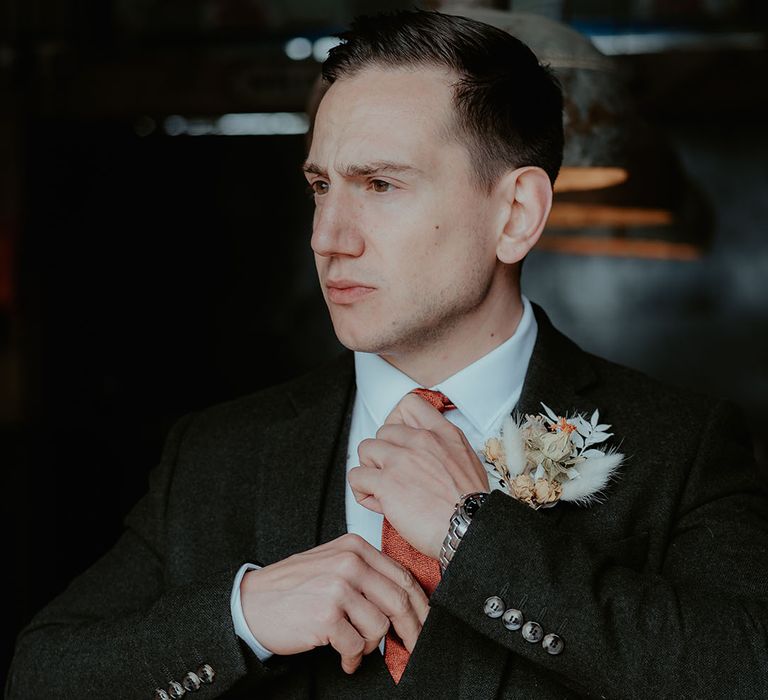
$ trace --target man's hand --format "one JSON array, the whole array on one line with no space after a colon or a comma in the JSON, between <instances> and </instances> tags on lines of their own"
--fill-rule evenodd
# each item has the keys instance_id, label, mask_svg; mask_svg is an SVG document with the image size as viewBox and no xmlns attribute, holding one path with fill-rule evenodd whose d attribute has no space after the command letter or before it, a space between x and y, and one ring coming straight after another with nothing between
<instances>
[{"instance_id":1,"label":"man's hand","mask_svg":"<svg viewBox=\"0 0 768 700\"><path fill-rule=\"evenodd\" d=\"M340 653L343 671L351 674L358 668L363 655L375 650L391 624L409 651L413 649L429 609L427 597L410 573L403 567L377 550L358 535L348 534L330 542L245 575L241 584L242 609L247 623L256 640L274 654L291 655L329 644Z\"/></svg>"},{"instance_id":2,"label":"man's hand","mask_svg":"<svg viewBox=\"0 0 768 700\"><path fill-rule=\"evenodd\" d=\"M435 408L419 397L409 394L400 401L377 433L376 438L361 442L358 451L361 466L350 470L348 480L358 502L371 510L384 514L401 536L422 553L437 559L458 499L462 494L489 491L489 483L485 469L461 430L445 419Z\"/></svg>"}]
</instances>

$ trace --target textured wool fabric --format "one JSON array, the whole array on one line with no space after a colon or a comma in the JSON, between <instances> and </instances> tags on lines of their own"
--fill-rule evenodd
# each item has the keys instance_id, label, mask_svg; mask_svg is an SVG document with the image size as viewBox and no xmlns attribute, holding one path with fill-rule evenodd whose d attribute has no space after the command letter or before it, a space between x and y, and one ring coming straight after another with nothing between
<instances>
[{"instance_id":1,"label":"textured wool fabric","mask_svg":"<svg viewBox=\"0 0 768 700\"><path fill-rule=\"evenodd\" d=\"M382 552L408 569L428 596L432 595L440 580L440 567L438 561L420 552L410 545L385 518L382 525ZM384 659L387 667L395 682L399 683L408 661L410 654L394 629L391 626L386 636ZM426 401L441 413L455 409L455 405L442 392L421 388L411 392Z\"/></svg>"},{"instance_id":2,"label":"textured wool fabric","mask_svg":"<svg viewBox=\"0 0 768 700\"><path fill-rule=\"evenodd\" d=\"M270 564L344 534L344 487L349 412L354 390L352 354L290 383L189 416L172 431L149 490L127 518L125 533L111 550L33 618L19 637L6 688L7 700L97 697L145 700L204 661L216 670L216 681L194 693L196 699L278 698L283 700L433 697L459 700L596 698L702 700L768 697L768 494L753 463L743 421L728 405L662 385L638 373L586 354L553 328L540 308L535 309L539 333L517 411L538 412L541 400L558 413L600 411L628 459L599 504L585 509L565 503L537 512L496 491L480 509L430 600L430 610L399 684L394 683L378 650L366 655L354 675L343 673L338 655L330 646L261 663L237 638L230 618L229 601L234 573L245 560ZM566 641L563 653L555 657L483 613L484 600L494 594Z\"/></svg>"}]
</instances>

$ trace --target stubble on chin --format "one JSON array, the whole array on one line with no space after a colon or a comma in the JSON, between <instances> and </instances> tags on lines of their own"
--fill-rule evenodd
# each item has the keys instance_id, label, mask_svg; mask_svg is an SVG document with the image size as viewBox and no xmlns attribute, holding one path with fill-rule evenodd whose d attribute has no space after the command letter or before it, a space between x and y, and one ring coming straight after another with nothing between
<instances>
[{"instance_id":1,"label":"stubble on chin","mask_svg":"<svg viewBox=\"0 0 768 700\"><path fill-rule=\"evenodd\" d=\"M465 293L461 295L450 295L446 292L432 299L429 306L418 309L418 313L407 312L376 325L372 312L364 322L364 326L356 331L343 328L342 319L335 319L331 315L337 337L342 344L350 350L374 354L391 358L434 352L449 342L458 326L482 301L487 290L487 286L473 285L475 293Z\"/></svg>"}]
</instances>

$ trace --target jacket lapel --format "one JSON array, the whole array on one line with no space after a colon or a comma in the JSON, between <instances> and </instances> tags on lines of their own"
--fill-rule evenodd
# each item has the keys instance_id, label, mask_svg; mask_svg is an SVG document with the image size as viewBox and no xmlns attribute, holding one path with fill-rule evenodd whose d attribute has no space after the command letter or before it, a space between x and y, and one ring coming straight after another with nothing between
<instances>
[{"instance_id":1,"label":"jacket lapel","mask_svg":"<svg viewBox=\"0 0 768 700\"><path fill-rule=\"evenodd\" d=\"M265 565L283 559L292 554L310 549L321 542L323 520L329 523L332 533L344 529L344 509L343 492L329 495L334 468L345 457L351 397L353 393L354 376L351 354L347 353L328 367L292 384L286 397L294 416L272 423L264 429L258 449L260 466L255 475L252 498L255 516L254 540L251 550ZM338 488L338 478L332 486Z\"/></svg>"},{"instance_id":2,"label":"jacket lapel","mask_svg":"<svg viewBox=\"0 0 768 700\"><path fill-rule=\"evenodd\" d=\"M581 393L596 381L596 376L587 355L573 342L554 328L544 311L538 305L532 304L538 327L537 338L527 372L522 392L516 410L519 414L537 413L542 411L541 401L545 403L559 415L591 412L594 408Z\"/></svg>"}]
</instances>

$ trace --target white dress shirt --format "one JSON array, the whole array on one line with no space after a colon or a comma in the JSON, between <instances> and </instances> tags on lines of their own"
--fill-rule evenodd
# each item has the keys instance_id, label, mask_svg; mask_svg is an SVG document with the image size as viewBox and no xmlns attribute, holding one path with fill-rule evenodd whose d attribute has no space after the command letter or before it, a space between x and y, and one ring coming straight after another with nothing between
<instances>
[{"instance_id":1,"label":"white dress shirt","mask_svg":"<svg viewBox=\"0 0 768 700\"><path fill-rule=\"evenodd\" d=\"M445 414L445 418L460 428L476 451L481 450L487 438L498 434L503 420L518 402L537 335L537 326L530 303L523 295L523 314L514 335L492 351L437 385L429 388L442 391L458 408ZM373 438L397 403L409 392L420 385L378 355L355 352L356 392L350 429L346 462L347 471L359 465L357 447L364 439ZM380 551L383 516L360 505L354 497L346 479L345 503L347 531L360 535ZM236 575L231 596L231 611L236 632L263 662L272 655L251 634L244 617L240 598L240 584L245 572L260 567L245 563Z\"/></svg>"}]
</instances>

